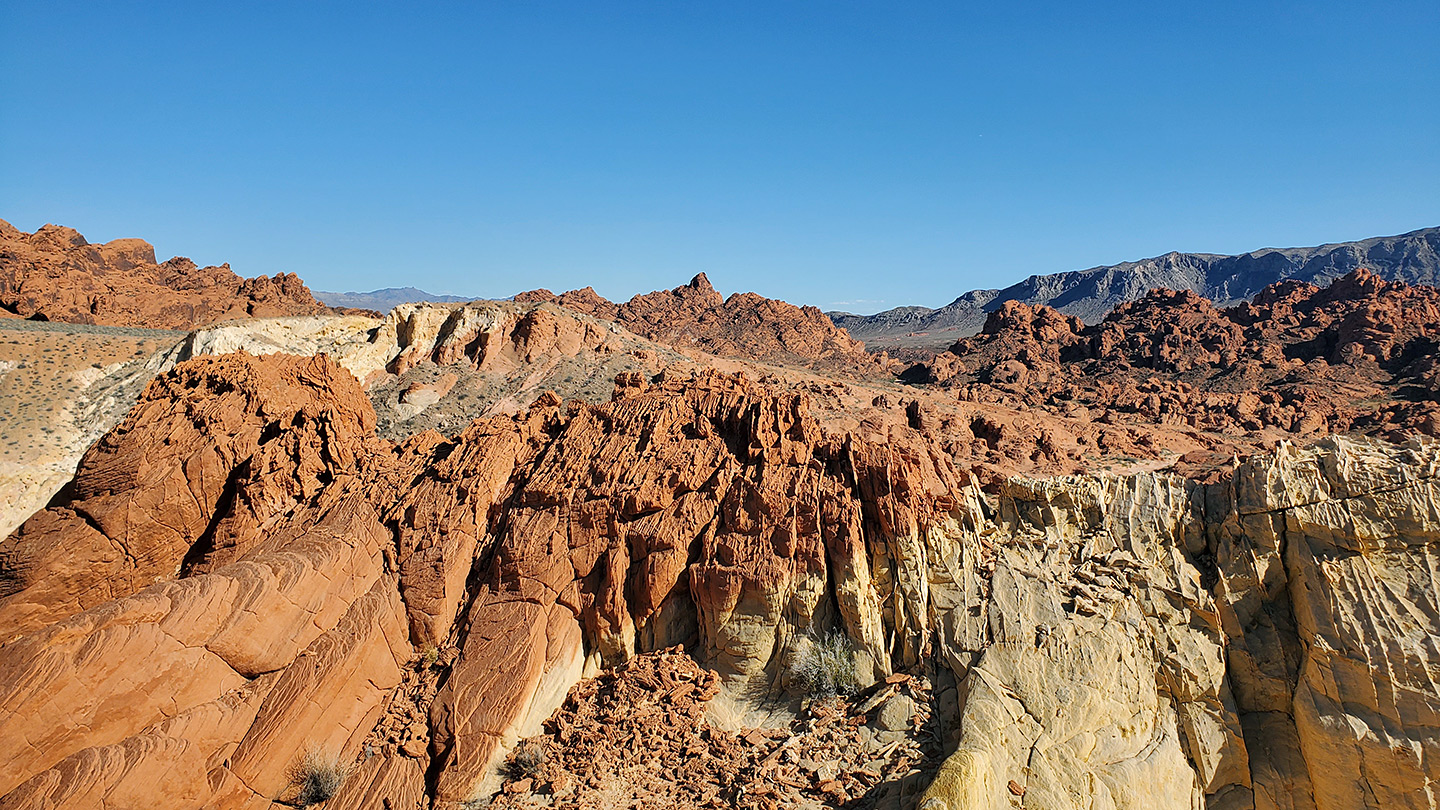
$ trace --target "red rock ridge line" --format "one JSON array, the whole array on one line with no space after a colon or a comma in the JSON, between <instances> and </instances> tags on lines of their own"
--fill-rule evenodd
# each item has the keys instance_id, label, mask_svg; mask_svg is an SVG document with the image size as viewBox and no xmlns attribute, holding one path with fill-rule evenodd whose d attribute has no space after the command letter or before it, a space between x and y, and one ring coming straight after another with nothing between
<instances>
[{"instance_id":1,"label":"red rock ridge line","mask_svg":"<svg viewBox=\"0 0 1440 810\"><path fill-rule=\"evenodd\" d=\"M738 357L780 363L793 363L877 373L885 369L888 359L865 354L864 345L836 326L814 306L800 307L752 293L737 293L726 298L715 290L703 272L681 287L639 295L622 304L611 303L589 287L556 295L543 289L520 293L514 298L518 302L552 302L593 316L617 322L634 333L682 350L693 349L720 356Z\"/></svg>"},{"instance_id":2,"label":"red rock ridge line","mask_svg":"<svg viewBox=\"0 0 1440 810\"><path fill-rule=\"evenodd\" d=\"M137 239L119 239L100 245L91 245L75 229L47 224L29 235L0 220L0 310L14 316L72 323L188 330L228 319L325 313L331 310L316 299L297 275L285 273L246 279L232 272L228 264L201 268L187 258L177 257L158 264L152 245Z\"/></svg>"},{"instance_id":3,"label":"red rock ridge line","mask_svg":"<svg viewBox=\"0 0 1440 810\"><path fill-rule=\"evenodd\" d=\"M961 340L933 361L911 365L902 379L960 389L962 398L979 402L1004 400L1065 415L1088 414L1102 422L1172 425L1233 435L1267 432L1307 437L1354 430L1396 438L1410 431L1440 436L1440 289L1385 281L1360 269L1323 288L1290 280L1267 287L1252 301L1221 310L1191 291L1154 290L1139 300L1122 305L1098 324L1088 326L1049 307L1007 302L990 314L981 334Z\"/></svg>"}]
</instances>

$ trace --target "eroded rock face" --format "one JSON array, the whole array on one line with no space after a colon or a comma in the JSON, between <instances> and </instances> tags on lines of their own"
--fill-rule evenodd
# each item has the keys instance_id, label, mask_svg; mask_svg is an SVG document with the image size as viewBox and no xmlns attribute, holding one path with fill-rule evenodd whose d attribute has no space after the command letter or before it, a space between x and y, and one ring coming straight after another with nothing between
<instances>
[{"instance_id":1,"label":"eroded rock face","mask_svg":"<svg viewBox=\"0 0 1440 810\"><path fill-rule=\"evenodd\" d=\"M976 479L929 433L925 415L852 424L818 413L809 394L736 374L680 372L620 375L611 401L587 404L543 395L521 411L479 418L454 436L425 431L397 443L378 438L368 399L335 358L233 355L187 359L155 381L128 421L92 449L65 499L0 544L8 591L0 605L0 807L260 805L297 796L291 770L311 750L354 764L337 806L457 808L499 785L496 769L515 740L535 734L581 676L681 644L736 695L780 697L797 687L794 663L816 634L838 629L850 642L861 687L921 669L933 677L936 732L952 751L927 794L930 807L1011 807L1016 799L1052 807L1433 807L1436 619L1436 482L1440 446L1332 439L1256 457L1210 485L1161 471L1106 477ZM466 355L490 333L451 309L426 351L524 365L530 349L590 340L535 324L499 332L505 345ZM903 727L907 709L875 705L875 722ZM870 779L856 772L825 777L847 792Z\"/></svg>"},{"instance_id":2,"label":"eroded rock face","mask_svg":"<svg viewBox=\"0 0 1440 810\"><path fill-rule=\"evenodd\" d=\"M30 235L0 221L0 310L22 317L87 324L138 326L167 329L190 329L233 318L324 313L329 309L315 299L298 275L283 273L271 277L241 278L226 265L201 268L182 256L158 263L152 246L138 239L119 239L100 245L91 245L74 229L48 224Z\"/></svg>"},{"instance_id":3,"label":"eroded rock face","mask_svg":"<svg viewBox=\"0 0 1440 810\"><path fill-rule=\"evenodd\" d=\"M1007 302L990 314L980 335L959 341L935 360L911 366L903 376L910 381L946 386L972 401L1016 401L1057 414L1080 414L1113 424L1157 424L1250 437L1246 443L1255 448L1279 436L1306 438L1353 430L1395 438L1416 432L1434 436L1440 428L1434 355L1440 346L1440 289L1386 281L1359 269L1323 288L1291 280L1267 287L1250 302L1220 310L1194 292L1159 290L1120 306L1093 327L1046 307Z\"/></svg>"},{"instance_id":4,"label":"eroded rock face","mask_svg":"<svg viewBox=\"0 0 1440 810\"><path fill-rule=\"evenodd\" d=\"M1433 443L1399 448L1334 439L1302 451L1290 446L1240 466L1232 482L1204 487L1179 479L1145 476L1110 481L1033 483L1009 490L1014 517L1002 506L1000 525L1019 542L997 553L991 584L989 642L970 666L960 745L929 791L930 807L1011 807L1011 780L1047 806L1181 807L1268 808L1435 807L1433 715L1440 701L1432 679L1436 600L1432 574L1434 473L1440 452Z\"/></svg>"},{"instance_id":5,"label":"eroded rock face","mask_svg":"<svg viewBox=\"0 0 1440 810\"><path fill-rule=\"evenodd\" d=\"M683 286L636 296L618 305L601 297L590 287L557 295L543 289L517 294L516 302L549 302L618 323L634 333L681 350L695 350L718 356L738 357L769 362L795 363L870 373L884 372L888 361L866 355L863 343L853 339L814 306L801 307L748 292L725 297L715 290L703 272Z\"/></svg>"},{"instance_id":6,"label":"eroded rock face","mask_svg":"<svg viewBox=\"0 0 1440 810\"><path fill-rule=\"evenodd\" d=\"M363 440L374 428L374 414L354 378L323 357L261 360L244 354L202 358L153 381L125 421L83 456L74 482L0 546L0 638L8 640L78 612L133 593L154 582L174 577L182 566L205 566L252 542L271 519L313 496L325 483L360 466Z\"/></svg>"}]
</instances>

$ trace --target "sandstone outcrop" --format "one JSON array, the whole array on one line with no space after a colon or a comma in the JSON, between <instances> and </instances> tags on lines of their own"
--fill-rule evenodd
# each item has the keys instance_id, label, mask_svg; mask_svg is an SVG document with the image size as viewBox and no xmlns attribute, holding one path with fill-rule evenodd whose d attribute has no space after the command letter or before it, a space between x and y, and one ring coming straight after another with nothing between
<instances>
[{"instance_id":1,"label":"sandstone outcrop","mask_svg":"<svg viewBox=\"0 0 1440 810\"><path fill-rule=\"evenodd\" d=\"M1328 439L1309 451L1288 446L1240 466L1232 481L1207 487L1150 475L1115 481L1031 483L1013 491L1013 531L1030 536L1039 555L1013 546L997 557L990 608L992 643L971 664L972 689L961 714L967 732L929 791L930 807L1009 807L1008 780L1018 780L1026 795L1054 807L1090 806L1097 799L1116 807L1188 806L1203 795L1206 807L1432 807L1432 720L1438 697L1429 675L1435 599L1429 573L1436 445L1395 448ZM1058 569L1037 558L1051 554L1063 561Z\"/></svg>"},{"instance_id":2,"label":"sandstone outcrop","mask_svg":"<svg viewBox=\"0 0 1440 810\"><path fill-rule=\"evenodd\" d=\"M297 798L292 767L316 750L352 765L334 806L456 808L501 787L507 797L562 789L499 776L509 748L521 738L562 733L566 715L544 724L582 677L682 644L704 669L630 670L695 704L718 682L737 700L785 701L798 690L795 663L819 632L843 632L860 685L876 694L910 674L932 684L889 707L855 708L857 720L904 727L904 715L930 717L925 735L950 752L924 799L928 807L1096 806L1145 808L1434 807L1437 621L1435 545L1440 445L1335 438L1255 456L1211 484L1158 470L1102 477L980 478L955 461L924 408L832 411L823 394L739 375L684 369L619 374L610 402L582 403L544 394L519 411L497 411L448 436L427 430L395 442L376 436L372 407L340 359L237 355L187 358L156 380L126 422L93 448L64 497L1 544L0 806L261 806ZM519 367L571 343L595 352L617 333L554 330L558 310L511 305L516 313L545 313L525 329L471 330L479 315L452 308L411 358ZM824 803L884 794L907 808L920 798L899 789L917 760L814 777L780 752L765 780ZM713 735L686 772L695 780L785 748L760 731L747 742ZM610 674L571 693L571 714L613 687ZM713 785L675 796L696 806L724 794ZM611 743L591 736L585 748L599 758ZM645 726L614 744L638 747Z\"/></svg>"},{"instance_id":3,"label":"sandstone outcrop","mask_svg":"<svg viewBox=\"0 0 1440 810\"><path fill-rule=\"evenodd\" d=\"M1121 306L1093 327L1048 307L1008 302L991 313L981 334L960 341L932 361L913 365L902 376L907 380L950 387L972 402L1007 401L1061 415L1073 415L1113 424L1165 425L1236 437L1238 446L1261 447L1280 438L1305 438L1352 430L1399 439L1409 434L1438 435L1440 422L1434 355L1440 346L1440 289L1389 282L1361 269L1322 289L1302 282L1283 282L1262 290L1252 301L1221 310L1193 292L1160 290Z\"/></svg>"},{"instance_id":4,"label":"sandstone outcrop","mask_svg":"<svg viewBox=\"0 0 1440 810\"><path fill-rule=\"evenodd\" d=\"M131 594L156 581L174 576L178 565L204 549L212 555L228 555L230 545L255 536L255 530L340 472L356 467L357 441L374 429L373 412L354 378L323 358L292 358L264 364L244 354L196 360L181 372L153 380L127 420L82 457L74 482L44 511L31 518L0 549L0 639L12 638L86 609ZM234 501L243 479L245 500Z\"/></svg>"},{"instance_id":5,"label":"sandstone outcrop","mask_svg":"<svg viewBox=\"0 0 1440 810\"><path fill-rule=\"evenodd\" d=\"M589 287L556 295L543 289L515 295L516 302L549 302L620 324L635 333L680 350L696 350L717 356L736 357L781 364L792 364L876 374L886 369L887 359L867 356L862 343L853 339L813 306L801 307L748 292L723 297L701 272L685 286L636 296L620 305L604 299Z\"/></svg>"},{"instance_id":6,"label":"sandstone outcrop","mask_svg":"<svg viewBox=\"0 0 1440 810\"><path fill-rule=\"evenodd\" d=\"M172 345L182 335L167 331L67 325L14 318L0 322L0 427L0 535L6 536L51 499L73 477L77 463L91 445L124 418L158 367L151 355Z\"/></svg>"},{"instance_id":7,"label":"sandstone outcrop","mask_svg":"<svg viewBox=\"0 0 1440 810\"><path fill-rule=\"evenodd\" d=\"M395 308L383 318L344 316L261 318L223 324L192 332L160 361L161 371L191 357L241 351L253 354L328 354L363 383L376 409L381 436L397 440L431 429L457 433L478 416L521 412L547 390L591 401L608 400L617 375L636 372L650 377L665 367L694 367L697 363L607 322L550 304L477 301L466 304L407 304Z\"/></svg>"},{"instance_id":8,"label":"sandstone outcrop","mask_svg":"<svg viewBox=\"0 0 1440 810\"><path fill-rule=\"evenodd\" d=\"M1355 273L1325 289L1289 282L1224 311L1192 293L1156 291L1091 327L1051 309L1010 303L993 312L985 332L909 373L913 388L859 374L843 332L801 329L787 304L715 293L704 280L615 306L587 290L525 301L401 306L388 315L260 318L198 330L144 367L156 376L125 419L85 453L72 482L0 544L0 807L264 807L301 801L295 768L333 759L347 775L327 807L460 808L479 802L595 807L618 801L718 806L1249 808L1434 807L1439 630L1440 445L1421 437L1436 430L1440 293ZM832 701L809 698L802 666L837 637L860 694ZM532 768L511 751L526 738L550 758ZM768 357L776 366L697 352Z\"/></svg>"},{"instance_id":9,"label":"sandstone outcrop","mask_svg":"<svg viewBox=\"0 0 1440 810\"><path fill-rule=\"evenodd\" d=\"M49 224L29 235L0 220L0 309L18 317L77 323L187 330L233 318L324 313L329 309L314 298L298 276L286 273L247 279L234 274L227 265L200 268L182 256L158 263L152 246L138 239L120 239L92 246L74 229Z\"/></svg>"}]
</instances>

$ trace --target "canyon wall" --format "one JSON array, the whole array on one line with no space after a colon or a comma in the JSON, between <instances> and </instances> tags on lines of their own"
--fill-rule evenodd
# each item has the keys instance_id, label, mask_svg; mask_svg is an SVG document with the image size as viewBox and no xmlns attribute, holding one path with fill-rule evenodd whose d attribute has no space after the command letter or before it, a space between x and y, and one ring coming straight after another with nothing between
<instances>
[{"instance_id":1,"label":"canyon wall","mask_svg":"<svg viewBox=\"0 0 1440 810\"><path fill-rule=\"evenodd\" d=\"M1428 443L1398 447L1333 438L1304 451L1289 445L1241 465L1228 482L1204 486L1166 476L1013 482L1000 496L995 525L1005 541L989 580L988 625L943 645L967 657L954 669L962 677L961 742L927 794L928 808L1009 807L1017 794L1044 807L1094 807L1330 808L1434 807L1436 602L1434 574L1437 447Z\"/></svg>"}]
</instances>

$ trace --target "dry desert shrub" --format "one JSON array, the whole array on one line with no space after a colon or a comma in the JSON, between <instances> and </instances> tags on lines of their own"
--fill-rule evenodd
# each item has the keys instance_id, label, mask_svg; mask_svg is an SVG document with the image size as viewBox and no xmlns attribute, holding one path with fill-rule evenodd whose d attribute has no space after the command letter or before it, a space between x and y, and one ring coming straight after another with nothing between
<instances>
[{"instance_id":1,"label":"dry desert shrub","mask_svg":"<svg viewBox=\"0 0 1440 810\"><path fill-rule=\"evenodd\" d=\"M511 755L507 767L508 775L516 779L526 778L535 776L542 768L548 759L548 753L543 742L535 739L527 739L518 743Z\"/></svg>"},{"instance_id":2,"label":"dry desert shrub","mask_svg":"<svg viewBox=\"0 0 1440 810\"><path fill-rule=\"evenodd\" d=\"M791 659L790 674L792 681L812 697L821 698L853 694L859 687L854 651L848 637L842 631L832 631L824 634L809 634L802 641Z\"/></svg>"},{"instance_id":3,"label":"dry desert shrub","mask_svg":"<svg viewBox=\"0 0 1440 810\"><path fill-rule=\"evenodd\" d=\"M341 760L337 753L326 752L319 749L308 750L292 771L292 782L298 786L297 806L306 807L326 801L334 796L349 774L349 764Z\"/></svg>"}]
</instances>

